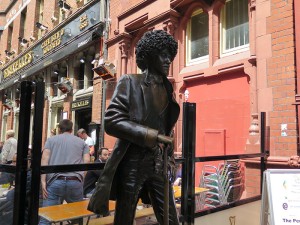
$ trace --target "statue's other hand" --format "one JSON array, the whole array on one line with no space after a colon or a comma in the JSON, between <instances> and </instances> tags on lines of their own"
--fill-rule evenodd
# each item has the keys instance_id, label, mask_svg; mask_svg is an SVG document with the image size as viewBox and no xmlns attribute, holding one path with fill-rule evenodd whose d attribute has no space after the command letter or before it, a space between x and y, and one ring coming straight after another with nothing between
<instances>
[{"instance_id":1,"label":"statue's other hand","mask_svg":"<svg viewBox=\"0 0 300 225\"><path fill-rule=\"evenodd\" d=\"M108 199L107 201L103 201L103 196L100 192L100 191L95 190L95 191L90 199L87 209L90 211L94 212L94 213L99 215L108 216L109 214L109 212L108 205L103 202L107 202L108 204Z\"/></svg>"}]
</instances>

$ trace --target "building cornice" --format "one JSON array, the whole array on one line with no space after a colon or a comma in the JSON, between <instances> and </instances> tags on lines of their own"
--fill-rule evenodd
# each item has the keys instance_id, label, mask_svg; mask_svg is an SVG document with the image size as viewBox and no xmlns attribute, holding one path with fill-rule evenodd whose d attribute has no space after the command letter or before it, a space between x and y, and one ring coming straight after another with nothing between
<instances>
[{"instance_id":1,"label":"building cornice","mask_svg":"<svg viewBox=\"0 0 300 225\"><path fill-rule=\"evenodd\" d=\"M156 23L157 23L160 21L166 20L168 18L176 18L180 17L180 14L176 11L172 9L171 9L167 11L166 11L159 15L150 19L144 20L140 20L142 21L140 25L141 27L144 26L149 27ZM105 42L108 46L110 46L125 38L131 38L133 37L129 34L130 33L124 32L120 34L118 34L114 37L109 39ZM129 23L126 25L130 24L132 23ZM126 27L125 28L126 30Z\"/></svg>"},{"instance_id":2,"label":"building cornice","mask_svg":"<svg viewBox=\"0 0 300 225\"><path fill-rule=\"evenodd\" d=\"M131 39L132 37L129 33L125 32L124 32L120 34L119 34L116 36L110 39L105 42L108 46L110 46L122 40L127 39Z\"/></svg>"},{"instance_id":3,"label":"building cornice","mask_svg":"<svg viewBox=\"0 0 300 225\"><path fill-rule=\"evenodd\" d=\"M131 15L142 9L148 5L152 3L157 0L145 0L143 1L129 9L124 12L117 17L119 21L129 16L130 15Z\"/></svg>"}]
</instances>

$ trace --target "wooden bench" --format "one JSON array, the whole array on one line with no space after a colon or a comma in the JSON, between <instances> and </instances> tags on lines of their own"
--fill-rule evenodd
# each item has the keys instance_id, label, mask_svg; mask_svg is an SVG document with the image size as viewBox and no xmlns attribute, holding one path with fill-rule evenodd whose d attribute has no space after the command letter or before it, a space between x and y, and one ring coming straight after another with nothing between
<instances>
[{"instance_id":1,"label":"wooden bench","mask_svg":"<svg viewBox=\"0 0 300 225\"><path fill-rule=\"evenodd\" d=\"M106 216L108 217L103 217L94 219L90 219L89 224L90 225L109 225L113 224L114 218L114 216ZM135 219L139 219L150 216L154 215L153 208L151 207L149 208L144 208L136 211Z\"/></svg>"}]
</instances>

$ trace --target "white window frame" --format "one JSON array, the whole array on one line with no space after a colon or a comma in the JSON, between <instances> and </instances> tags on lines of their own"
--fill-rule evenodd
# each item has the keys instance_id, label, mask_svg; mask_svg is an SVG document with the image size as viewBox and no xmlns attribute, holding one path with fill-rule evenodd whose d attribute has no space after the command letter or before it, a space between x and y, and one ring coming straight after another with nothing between
<instances>
[{"instance_id":1,"label":"white window frame","mask_svg":"<svg viewBox=\"0 0 300 225\"><path fill-rule=\"evenodd\" d=\"M40 0L39 3L39 7L38 18L38 22L43 23L44 17L44 0ZM38 29L38 39L42 38L43 34L41 33L44 32L40 29Z\"/></svg>"},{"instance_id":2,"label":"white window frame","mask_svg":"<svg viewBox=\"0 0 300 225\"><path fill-rule=\"evenodd\" d=\"M186 66L189 66L204 62L207 62L209 59L209 52L207 55L203 56L193 59L191 59L191 50L190 52L191 46L190 48L191 44L190 38L191 32L191 19L192 17L202 13L206 13L201 9L198 9L192 13L191 17L187 25L186 34Z\"/></svg>"},{"instance_id":3,"label":"white window frame","mask_svg":"<svg viewBox=\"0 0 300 225\"><path fill-rule=\"evenodd\" d=\"M7 124L7 120L9 112L10 112L9 110L5 110L3 113L2 122L2 130L1 135L2 133L1 137L1 141L5 141L6 139Z\"/></svg>"},{"instance_id":4,"label":"white window frame","mask_svg":"<svg viewBox=\"0 0 300 225\"><path fill-rule=\"evenodd\" d=\"M20 108L18 107L19 108L14 108L14 124L15 138L18 139L19 122L19 116Z\"/></svg>"},{"instance_id":5,"label":"white window frame","mask_svg":"<svg viewBox=\"0 0 300 225\"><path fill-rule=\"evenodd\" d=\"M224 7L221 12L220 25L220 53L221 57L222 57L239 53L249 50L249 47L250 37L248 37L249 42L246 44L235 47L229 49L225 49L226 47L226 34L225 30L226 24L225 18L226 20L226 13L225 6ZM229 1L240 1L238 0L226 0L226 1L225 5ZM250 31L249 26L249 20L248 21L248 35ZM248 13L248 18L249 18L249 14ZM249 1L245 0L243 1L247 1L247 2Z\"/></svg>"},{"instance_id":6,"label":"white window frame","mask_svg":"<svg viewBox=\"0 0 300 225\"><path fill-rule=\"evenodd\" d=\"M56 129L59 122L58 120L59 118L63 119L62 118L61 112L63 112L63 106L61 101L61 104L53 104L51 108L50 124L50 131L55 128ZM59 112L60 114L60 115L58 114ZM50 133L49 134L50 136Z\"/></svg>"}]
</instances>

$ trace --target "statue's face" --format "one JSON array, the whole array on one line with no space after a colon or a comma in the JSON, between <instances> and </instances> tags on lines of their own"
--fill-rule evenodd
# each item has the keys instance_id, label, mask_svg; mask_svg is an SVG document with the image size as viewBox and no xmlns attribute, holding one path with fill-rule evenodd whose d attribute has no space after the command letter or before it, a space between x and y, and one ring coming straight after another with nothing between
<instances>
[{"instance_id":1,"label":"statue's face","mask_svg":"<svg viewBox=\"0 0 300 225\"><path fill-rule=\"evenodd\" d=\"M166 76L169 74L169 70L171 62L171 54L170 54L168 49L164 49L158 53L155 57L154 55L152 62L152 66L150 63L149 67L152 72L157 75Z\"/></svg>"}]
</instances>

